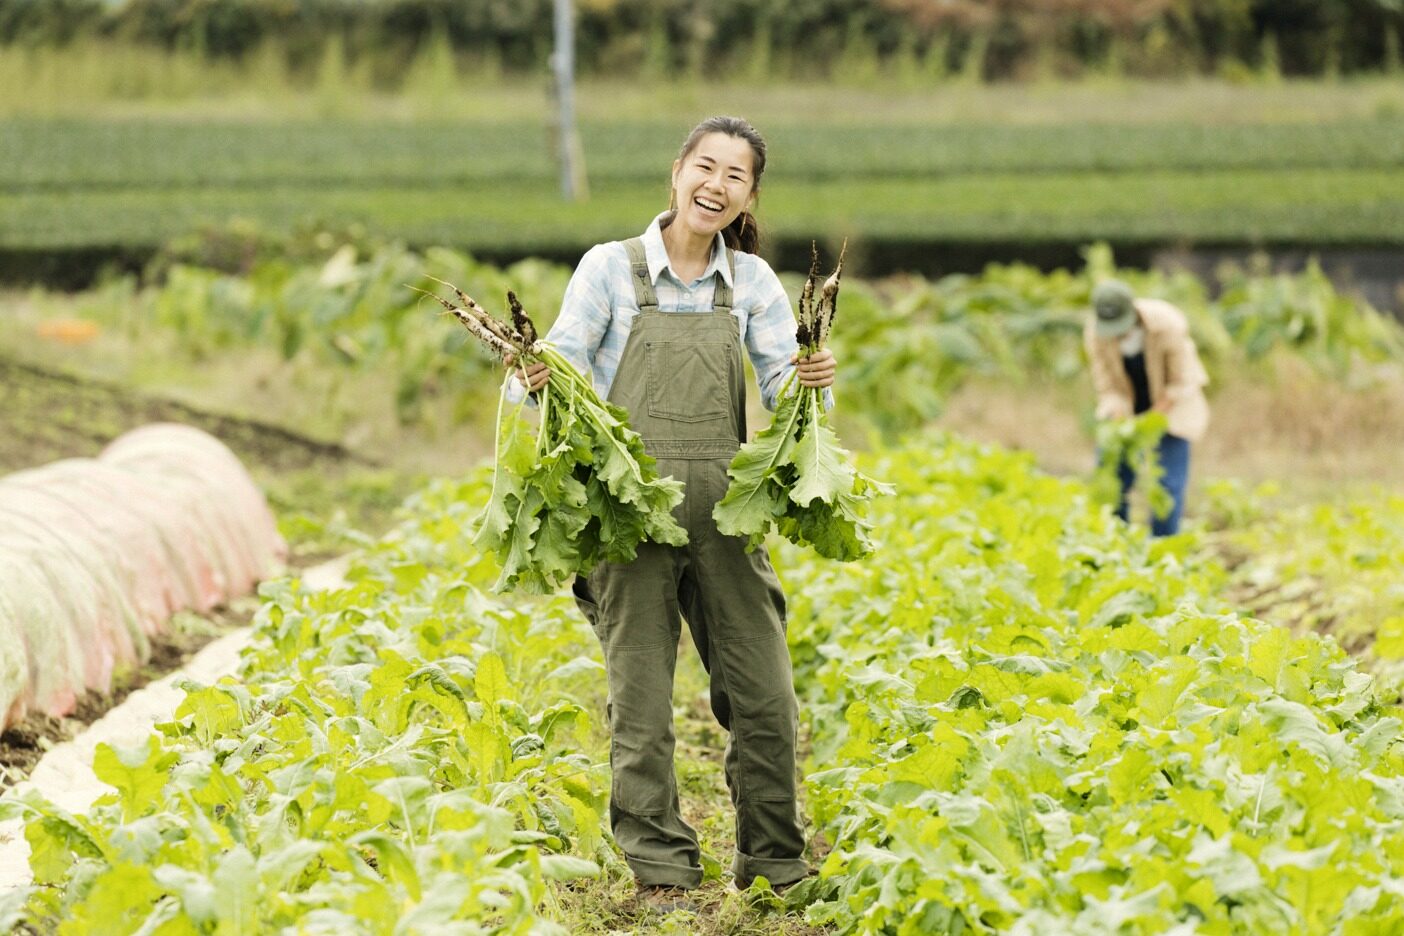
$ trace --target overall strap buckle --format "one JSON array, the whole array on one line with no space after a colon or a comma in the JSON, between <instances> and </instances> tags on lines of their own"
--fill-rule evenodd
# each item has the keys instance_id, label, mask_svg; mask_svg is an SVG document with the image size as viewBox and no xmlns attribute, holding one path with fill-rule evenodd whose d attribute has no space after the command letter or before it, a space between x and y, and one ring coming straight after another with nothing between
<instances>
[{"instance_id":1,"label":"overall strap buckle","mask_svg":"<svg viewBox=\"0 0 1404 936\"><path fill-rule=\"evenodd\" d=\"M733 289L719 273L716 276L712 306L715 313L730 313L733 305ZM726 257L732 280L735 280L735 252L732 248L726 247Z\"/></svg>"},{"instance_id":2,"label":"overall strap buckle","mask_svg":"<svg viewBox=\"0 0 1404 936\"><path fill-rule=\"evenodd\" d=\"M631 266L631 281L640 312L658 312L658 299L650 275L644 245L640 236L623 241Z\"/></svg>"}]
</instances>

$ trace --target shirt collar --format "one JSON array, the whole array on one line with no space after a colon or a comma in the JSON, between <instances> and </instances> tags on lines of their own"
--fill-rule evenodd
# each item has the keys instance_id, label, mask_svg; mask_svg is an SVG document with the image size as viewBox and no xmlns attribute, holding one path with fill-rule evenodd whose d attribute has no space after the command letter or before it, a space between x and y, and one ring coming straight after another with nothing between
<instances>
[{"instance_id":1,"label":"shirt collar","mask_svg":"<svg viewBox=\"0 0 1404 936\"><path fill-rule=\"evenodd\" d=\"M669 259L661 232L661 221L671 212L664 212L656 217L643 234L641 239L645 249L645 254L651 281L656 285L660 275L665 269L674 275L675 279L681 280L669 265ZM719 273L728 287L734 287L730 265L726 261L725 242L722 233L717 232L710 262L699 279L705 279L714 272Z\"/></svg>"}]
</instances>

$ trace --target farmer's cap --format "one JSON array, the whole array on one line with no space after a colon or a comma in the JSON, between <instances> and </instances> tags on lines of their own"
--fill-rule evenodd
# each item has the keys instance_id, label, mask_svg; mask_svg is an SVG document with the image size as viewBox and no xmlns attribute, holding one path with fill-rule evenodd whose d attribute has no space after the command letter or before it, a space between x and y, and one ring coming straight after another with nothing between
<instances>
[{"instance_id":1,"label":"farmer's cap","mask_svg":"<svg viewBox=\"0 0 1404 936\"><path fill-rule=\"evenodd\" d=\"M1134 295L1130 287L1122 281L1114 279L1107 279L1097 284L1092 293L1091 299L1096 317L1096 332L1100 337L1117 338L1129 332L1139 319L1134 306Z\"/></svg>"}]
</instances>

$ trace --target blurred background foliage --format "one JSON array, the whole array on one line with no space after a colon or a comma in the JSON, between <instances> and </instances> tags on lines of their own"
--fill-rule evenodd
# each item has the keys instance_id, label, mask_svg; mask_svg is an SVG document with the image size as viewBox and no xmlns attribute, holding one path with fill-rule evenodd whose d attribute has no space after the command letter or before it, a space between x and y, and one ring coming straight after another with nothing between
<instances>
[{"instance_id":1,"label":"blurred background foliage","mask_svg":"<svg viewBox=\"0 0 1404 936\"><path fill-rule=\"evenodd\" d=\"M351 229L309 228L281 236L245 221L208 229L169 244L141 274L114 274L88 292L72 295L35 287L0 324L0 345L29 348L28 356L51 363L64 359L109 360L124 381L157 386L200 385L228 366L231 387L263 373L252 392L274 391L279 419L300 430L374 451L390 442L363 433L412 426L440 437L465 424L481 430L500 386L499 364L475 348L462 329L414 289L445 291L439 280L458 284L489 309L505 316L505 291L515 290L543 333L555 321L570 268L534 258L501 268L446 246L419 251ZM1317 379L1358 388L1398 379L1404 364L1404 326L1334 286L1314 263L1298 275L1225 264L1209 282L1189 273L1118 267L1107 244L1086 248L1082 268L1045 272L1026 264L988 264L981 273L846 280L833 346L844 365L842 417L851 430L893 438L936 422L950 399L973 379L997 380L1011 387L1082 386L1086 379L1081 338L1092 284L1109 274L1125 277L1140 294L1170 300L1185 311L1216 392L1230 377L1262 381L1284 357ZM237 400L237 409L257 411L264 406L257 395ZM799 274L781 275L790 295L800 292Z\"/></svg>"},{"instance_id":2,"label":"blurred background foliage","mask_svg":"<svg viewBox=\"0 0 1404 936\"><path fill-rule=\"evenodd\" d=\"M577 0L577 58L582 72L592 76L661 75L858 78L879 71L935 78L998 80L1107 74L1153 77L1263 73L1310 77L1401 70L1404 6L1396 0L871 0ZM214 60L252 60L310 82L329 67L353 67L379 89L396 89L430 64L458 61L505 74L538 72L550 55L551 0L0 0L0 44L13 51L98 42L167 52L184 51Z\"/></svg>"}]
</instances>

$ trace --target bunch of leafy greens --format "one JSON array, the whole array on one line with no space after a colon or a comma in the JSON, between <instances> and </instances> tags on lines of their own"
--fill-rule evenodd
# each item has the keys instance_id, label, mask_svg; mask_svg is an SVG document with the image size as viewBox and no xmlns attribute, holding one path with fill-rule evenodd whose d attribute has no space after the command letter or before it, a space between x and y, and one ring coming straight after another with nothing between
<instances>
[{"instance_id":1,"label":"bunch of leafy greens","mask_svg":"<svg viewBox=\"0 0 1404 936\"><path fill-rule=\"evenodd\" d=\"M811 546L823 557L847 561L863 558L873 551L864 517L866 504L876 492L891 494L893 488L858 473L829 424L820 389L797 385L793 373L780 392L780 401L770 426L739 450L728 470L731 482L725 495L712 513L721 533L748 536L748 549L760 544L772 526L794 544ZM812 355L824 347L834 319L843 261L842 252L835 272L821 285L817 302L814 296L819 261L815 250L810 272L800 297L797 336L801 356Z\"/></svg>"},{"instance_id":2,"label":"bunch of leafy greens","mask_svg":"<svg viewBox=\"0 0 1404 936\"><path fill-rule=\"evenodd\" d=\"M461 306L434 296L491 350L524 366L538 361L547 365L550 372L546 385L534 392L541 413L534 437L518 412L504 420L505 382L497 413L495 466L491 497L475 525L474 546L495 555L503 568L495 589L547 593L603 561L626 562L635 558L638 544L645 540L674 545L686 544L687 534L675 521L670 511L683 500L683 483L658 477L655 460L646 454L641 438L627 426L627 412L602 400L588 379L556 350L537 338L536 329L511 291L507 294L512 313L511 325L496 319L455 287Z\"/></svg>"},{"instance_id":3,"label":"bunch of leafy greens","mask_svg":"<svg viewBox=\"0 0 1404 936\"><path fill-rule=\"evenodd\" d=\"M1091 484L1094 496L1099 502L1115 506L1121 499L1121 490L1118 468L1124 464L1132 470L1145 491L1151 511L1156 518L1166 518L1174 506L1173 498L1162 482L1164 471L1159 458L1159 444L1168 429L1167 418L1162 412L1150 411L1129 419L1105 420L1097 425L1096 440L1099 462Z\"/></svg>"}]
</instances>

